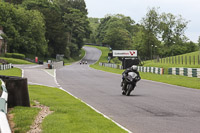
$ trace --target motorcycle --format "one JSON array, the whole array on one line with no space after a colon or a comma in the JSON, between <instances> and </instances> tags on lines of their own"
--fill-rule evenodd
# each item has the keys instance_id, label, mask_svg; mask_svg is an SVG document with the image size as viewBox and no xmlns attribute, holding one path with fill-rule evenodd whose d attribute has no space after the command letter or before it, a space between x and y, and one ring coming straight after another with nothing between
<instances>
[{"instance_id":1,"label":"motorcycle","mask_svg":"<svg viewBox=\"0 0 200 133\"><path fill-rule=\"evenodd\" d=\"M122 87L122 95L124 95L129 96L130 94L134 89L136 85L136 83L140 80L138 76L135 72L130 72L129 71L128 76L125 77Z\"/></svg>"}]
</instances>

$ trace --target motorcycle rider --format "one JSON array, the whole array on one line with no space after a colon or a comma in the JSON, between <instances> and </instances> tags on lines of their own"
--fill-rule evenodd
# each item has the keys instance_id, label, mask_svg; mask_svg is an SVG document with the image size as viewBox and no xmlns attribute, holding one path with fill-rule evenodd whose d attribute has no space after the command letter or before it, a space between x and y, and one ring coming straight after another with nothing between
<instances>
[{"instance_id":1,"label":"motorcycle rider","mask_svg":"<svg viewBox=\"0 0 200 133\"><path fill-rule=\"evenodd\" d=\"M139 72L137 71L137 67L138 66L134 65L130 67L125 70L122 74L122 78L121 87L123 86L122 91L123 90L126 88L127 83L125 81L126 76L128 76L128 73L131 72L135 72L137 75L136 81L139 81L141 78ZM124 84L125 85L123 85L123 84Z\"/></svg>"}]
</instances>

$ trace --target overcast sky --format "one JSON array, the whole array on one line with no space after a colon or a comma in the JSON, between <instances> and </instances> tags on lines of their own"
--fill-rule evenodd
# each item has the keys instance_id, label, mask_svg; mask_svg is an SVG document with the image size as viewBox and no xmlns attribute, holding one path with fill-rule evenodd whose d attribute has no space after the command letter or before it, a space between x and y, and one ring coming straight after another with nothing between
<instances>
[{"instance_id":1,"label":"overcast sky","mask_svg":"<svg viewBox=\"0 0 200 133\"><path fill-rule=\"evenodd\" d=\"M171 13L174 15L180 15L185 19L189 21L190 21L188 25L185 33L188 38L194 42L197 42L198 38L200 35L200 0L85 0L88 11L88 17L93 17L102 18L106 16L104 15L111 14L122 14L126 16L130 16L133 20L139 23L143 17L144 17L148 10L148 8L157 7L159 7L159 13L165 12L166 13Z\"/></svg>"}]
</instances>

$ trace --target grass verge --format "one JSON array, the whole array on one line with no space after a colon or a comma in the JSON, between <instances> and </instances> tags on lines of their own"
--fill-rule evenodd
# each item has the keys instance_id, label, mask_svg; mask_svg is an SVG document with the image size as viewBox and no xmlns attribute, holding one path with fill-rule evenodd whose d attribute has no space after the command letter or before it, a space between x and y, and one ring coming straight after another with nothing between
<instances>
[{"instance_id":1,"label":"grass verge","mask_svg":"<svg viewBox=\"0 0 200 133\"><path fill-rule=\"evenodd\" d=\"M200 78L195 78L183 76L175 75L166 75L168 74L162 75L155 74L151 73L147 73L141 72L140 73L142 79L150 80L154 81L161 82L169 84L181 86L191 88L200 89ZM93 46L101 50L102 52L102 56L101 56L99 61L93 65L90 65L92 68L100 70L115 73L120 74L125 70L116 69L107 67L99 66L99 62L106 62L107 60L107 54L109 50L105 47Z\"/></svg>"},{"instance_id":2,"label":"grass verge","mask_svg":"<svg viewBox=\"0 0 200 133\"><path fill-rule=\"evenodd\" d=\"M4 70L0 70L0 75L12 76L16 76L21 77L22 73L21 69L17 68L10 68L12 69Z\"/></svg>"},{"instance_id":3,"label":"grass verge","mask_svg":"<svg viewBox=\"0 0 200 133\"><path fill-rule=\"evenodd\" d=\"M85 104L79 100L73 97L67 93L57 88L53 88L49 87L33 85L29 85L29 95L32 106L34 104L34 100L38 101L42 104L50 107L50 110L55 112L50 115L46 117L42 123L42 129L43 133L47 133L70 132L85 132L114 133L116 132L121 133L127 132L122 129L110 120L106 119L103 115L99 114ZM12 120L15 123L13 128L15 133L25 133L28 131L40 109L31 107L21 107L17 106L19 107L15 107L9 111L9 115L13 115L14 116ZM21 70L16 68L6 70L5 75L14 76L21 76ZM17 72L19 74L13 74Z\"/></svg>"},{"instance_id":4,"label":"grass verge","mask_svg":"<svg viewBox=\"0 0 200 133\"><path fill-rule=\"evenodd\" d=\"M31 126L34 120L38 113L39 113L40 109L38 108L23 107L17 106L18 107L14 107L10 112L9 110L9 114L10 116L13 115L13 117L12 121L14 121L14 126L12 130L14 130L14 133L25 133L30 130L30 126Z\"/></svg>"},{"instance_id":5,"label":"grass verge","mask_svg":"<svg viewBox=\"0 0 200 133\"><path fill-rule=\"evenodd\" d=\"M42 104L50 107L50 110L55 112L45 118L42 124L42 127L43 133L67 132L98 132L102 133L107 132L126 132L111 121L107 119L105 119L102 115L97 113L85 104L80 101L80 100L76 99L70 95L61 90L57 88L46 87L42 86L30 85L29 88L29 92L31 101L35 100L40 102Z\"/></svg>"}]
</instances>

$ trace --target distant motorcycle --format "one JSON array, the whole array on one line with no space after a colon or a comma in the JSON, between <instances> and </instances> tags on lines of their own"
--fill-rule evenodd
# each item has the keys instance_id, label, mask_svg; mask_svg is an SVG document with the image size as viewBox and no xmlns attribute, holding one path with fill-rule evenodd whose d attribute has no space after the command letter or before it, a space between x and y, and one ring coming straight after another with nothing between
<instances>
[{"instance_id":1,"label":"distant motorcycle","mask_svg":"<svg viewBox=\"0 0 200 133\"><path fill-rule=\"evenodd\" d=\"M127 96L131 95L130 94L134 89L136 87L136 83L140 80L138 76L135 72L130 72L129 71L128 76L125 77L122 87L122 94Z\"/></svg>"}]
</instances>

